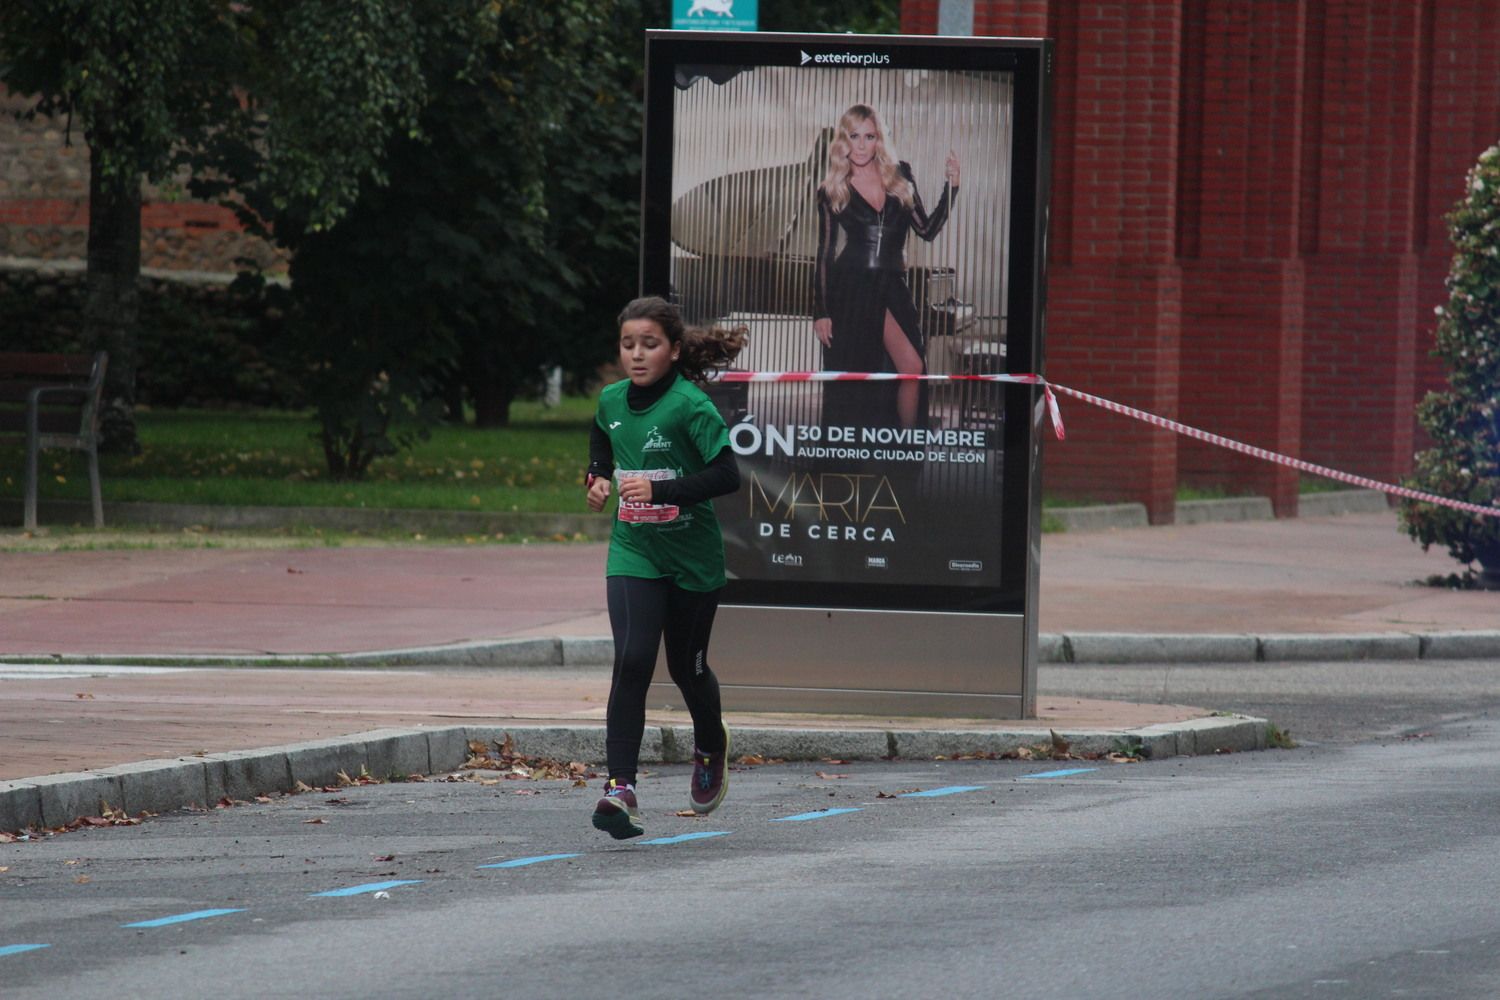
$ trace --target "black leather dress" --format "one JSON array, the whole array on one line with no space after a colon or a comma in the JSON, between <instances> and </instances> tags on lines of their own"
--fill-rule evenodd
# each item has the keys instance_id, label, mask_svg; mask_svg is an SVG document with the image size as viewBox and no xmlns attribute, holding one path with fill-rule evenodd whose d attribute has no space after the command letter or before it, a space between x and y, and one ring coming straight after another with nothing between
<instances>
[{"instance_id":1,"label":"black leather dress","mask_svg":"<svg viewBox=\"0 0 1500 1000\"><path fill-rule=\"evenodd\" d=\"M829 318L832 323L832 343L824 352L824 370L874 372L897 370L882 341L886 313L892 315L920 357L925 357L925 344L907 278L904 246L911 231L929 242L937 237L946 222L957 188L946 185L932 213L925 211L908 163L902 161L898 167L912 188L914 199L910 209L890 193L878 211L851 186L849 201L842 211L834 212L824 188L818 188L819 241L814 277L815 319ZM824 391L824 424L894 424L894 384L826 384Z\"/></svg>"}]
</instances>

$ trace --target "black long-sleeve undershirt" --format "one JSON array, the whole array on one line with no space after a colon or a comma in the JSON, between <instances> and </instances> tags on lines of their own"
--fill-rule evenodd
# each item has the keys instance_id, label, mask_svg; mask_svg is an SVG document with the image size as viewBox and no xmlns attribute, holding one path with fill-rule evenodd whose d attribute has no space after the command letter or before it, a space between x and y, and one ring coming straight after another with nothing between
<instances>
[{"instance_id":1,"label":"black long-sleeve undershirt","mask_svg":"<svg viewBox=\"0 0 1500 1000\"><path fill-rule=\"evenodd\" d=\"M740 475L732 448L726 446L698 473L671 480L652 481L652 503L688 506L737 491L740 485ZM613 451L607 432L595 421L591 425L588 474L610 477L614 470ZM670 372L651 386L641 387L631 384L627 390L627 404L633 412L644 410L661 398L678 376Z\"/></svg>"}]
</instances>

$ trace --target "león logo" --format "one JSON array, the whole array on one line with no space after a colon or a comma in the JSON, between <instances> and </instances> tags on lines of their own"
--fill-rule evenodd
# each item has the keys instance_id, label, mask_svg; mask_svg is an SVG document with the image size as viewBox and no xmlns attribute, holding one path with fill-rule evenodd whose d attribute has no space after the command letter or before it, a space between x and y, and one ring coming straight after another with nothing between
<instances>
[{"instance_id":1,"label":"le\u00f3n logo","mask_svg":"<svg viewBox=\"0 0 1500 1000\"><path fill-rule=\"evenodd\" d=\"M707 11L719 14L722 18L732 16L734 0L694 0L686 16L701 16Z\"/></svg>"}]
</instances>

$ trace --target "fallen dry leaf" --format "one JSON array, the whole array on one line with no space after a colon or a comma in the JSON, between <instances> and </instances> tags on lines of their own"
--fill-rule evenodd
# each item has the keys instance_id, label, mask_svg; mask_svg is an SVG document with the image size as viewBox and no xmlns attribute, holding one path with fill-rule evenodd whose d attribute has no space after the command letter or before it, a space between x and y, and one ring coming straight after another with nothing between
<instances>
[{"instance_id":1,"label":"fallen dry leaf","mask_svg":"<svg viewBox=\"0 0 1500 1000\"><path fill-rule=\"evenodd\" d=\"M829 780L840 779L847 779L851 775L840 773L828 773L821 771L816 771L815 776L821 779Z\"/></svg>"},{"instance_id":2,"label":"fallen dry leaf","mask_svg":"<svg viewBox=\"0 0 1500 1000\"><path fill-rule=\"evenodd\" d=\"M19 838L14 834L7 832L0 832L0 843L13 843L17 842Z\"/></svg>"},{"instance_id":3,"label":"fallen dry leaf","mask_svg":"<svg viewBox=\"0 0 1500 1000\"><path fill-rule=\"evenodd\" d=\"M822 758L822 762L832 765L840 766L852 763L852 761L847 759L827 758Z\"/></svg>"},{"instance_id":4,"label":"fallen dry leaf","mask_svg":"<svg viewBox=\"0 0 1500 1000\"><path fill-rule=\"evenodd\" d=\"M287 568L287 574L300 575L304 575L306 571L301 570L290 567Z\"/></svg>"},{"instance_id":5,"label":"fallen dry leaf","mask_svg":"<svg viewBox=\"0 0 1500 1000\"><path fill-rule=\"evenodd\" d=\"M4 873L10 870L10 866L0 866L0 873Z\"/></svg>"},{"instance_id":6,"label":"fallen dry leaf","mask_svg":"<svg viewBox=\"0 0 1500 1000\"><path fill-rule=\"evenodd\" d=\"M86 884L91 882L91 877L86 875L80 875L74 878L75 884Z\"/></svg>"},{"instance_id":7,"label":"fallen dry leaf","mask_svg":"<svg viewBox=\"0 0 1500 1000\"><path fill-rule=\"evenodd\" d=\"M254 796L254 801L258 803L267 804L271 803L272 799L268 796L260 795Z\"/></svg>"},{"instance_id":8,"label":"fallen dry leaf","mask_svg":"<svg viewBox=\"0 0 1500 1000\"><path fill-rule=\"evenodd\" d=\"M312 787L299 780L295 784L294 791L298 793L306 793L314 791Z\"/></svg>"},{"instance_id":9,"label":"fallen dry leaf","mask_svg":"<svg viewBox=\"0 0 1500 1000\"><path fill-rule=\"evenodd\" d=\"M378 856L373 859L377 862L387 862L394 861L396 857L395 853L388 855Z\"/></svg>"},{"instance_id":10,"label":"fallen dry leaf","mask_svg":"<svg viewBox=\"0 0 1500 1000\"><path fill-rule=\"evenodd\" d=\"M578 761L563 762L541 757L527 757L516 752L514 738L507 732L503 739L488 745L478 740L468 741L469 756L461 766L461 770L493 771L504 774L506 780L572 780L576 786L586 785L588 779L600 776L588 765ZM450 776L441 780L474 780ZM482 784L492 783L481 779Z\"/></svg>"},{"instance_id":11,"label":"fallen dry leaf","mask_svg":"<svg viewBox=\"0 0 1500 1000\"><path fill-rule=\"evenodd\" d=\"M314 818L302 821L305 824L315 824L317 825L326 824L327 820L321 817L319 818Z\"/></svg>"},{"instance_id":12,"label":"fallen dry leaf","mask_svg":"<svg viewBox=\"0 0 1500 1000\"><path fill-rule=\"evenodd\" d=\"M691 809L683 809L670 814L676 817L689 818L699 818L700 814L696 813Z\"/></svg>"},{"instance_id":13,"label":"fallen dry leaf","mask_svg":"<svg viewBox=\"0 0 1500 1000\"><path fill-rule=\"evenodd\" d=\"M1054 730L1049 729L1053 757L1056 759L1067 756L1071 746L1070 742L1062 737Z\"/></svg>"},{"instance_id":14,"label":"fallen dry leaf","mask_svg":"<svg viewBox=\"0 0 1500 1000\"><path fill-rule=\"evenodd\" d=\"M64 864L70 866L81 864L81 859L71 859L65 861Z\"/></svg>"},{"instance_id":15,"label":"fallen dry leaf","mask_svg":"<svg viewBox=\"0 0 1500 1000\"><path fill-rule=\"evenodd\" d=\"M94 700L94 694L80 692L75 694L75 698L82 700Z\"/></svg>"},{"instance_id":16,"label":"fallen dry leaf","mask_svg":"<svg viewBox=\"0 0 1500 1000\"><path fill-rule=\"evenodd\" d=\"M773 765L786 763L785 759L781 758L767 758L758 754L748 754L737 759L734 763L748 767L752 767L764 765Z\"/></svg>"}]
</instances>

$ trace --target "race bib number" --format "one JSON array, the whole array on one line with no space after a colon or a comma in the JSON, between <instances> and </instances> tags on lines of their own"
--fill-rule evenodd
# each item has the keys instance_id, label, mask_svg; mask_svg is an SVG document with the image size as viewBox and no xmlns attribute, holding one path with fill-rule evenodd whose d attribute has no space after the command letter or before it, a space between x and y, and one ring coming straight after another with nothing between
<instances>
[{"instance_id":1,"label":"race bib number","mask_svg":"<svg viewBox=\"0 0 1500 1000\"><path fill-rule=\"evenodd\" d=\"M679 508L675 505L640 502L629 502L621 498L618 507L618 520L633 523L666 523L675 520L679 515ZM668 469L654 469L652 470L616 470L615 475L617 491L622 480L629 478L643 478L656 481L675 479L675 471Z\"/></svg>"}]
</instances>

